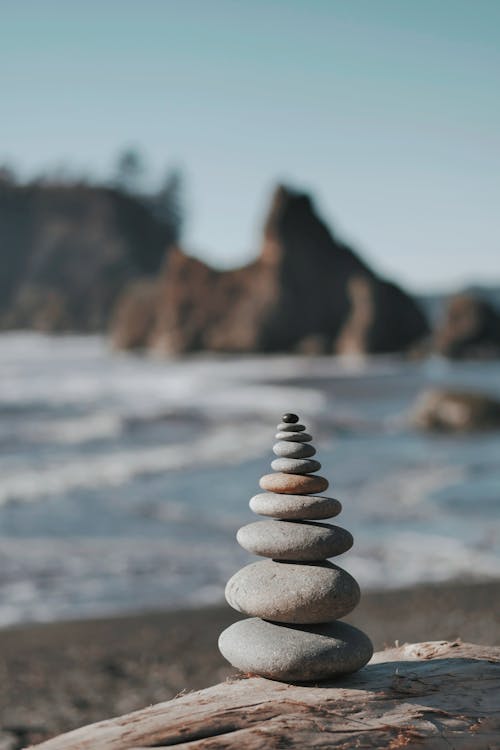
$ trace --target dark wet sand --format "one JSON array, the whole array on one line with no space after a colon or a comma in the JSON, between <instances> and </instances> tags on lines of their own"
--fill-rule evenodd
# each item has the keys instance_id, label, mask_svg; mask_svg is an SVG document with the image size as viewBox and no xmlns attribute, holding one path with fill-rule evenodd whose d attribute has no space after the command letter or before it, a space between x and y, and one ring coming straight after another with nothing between
<instances>
[{"instance_id":1,"label":"dark wet sand","mask_svg":"<svg viewBox=\"0 0 500 750\"><path fill-rule=\"evenodd\" d=\"M224 679L234 671L224 662L217 649L217 638L220 631L239 617L229 607L223 605L195 610L146 614L124 617L27 626L0 630L0 750L17 750L25 745L90 722L131 711L149 704L170 699L180 692L201 689ZM424 586L406 590L366 594L353 616L345 619L364 629L371 637L377 650L395 643L460 638L467 641L500 646L500 581L484 583Z\"/></svg>"}]
</instances>

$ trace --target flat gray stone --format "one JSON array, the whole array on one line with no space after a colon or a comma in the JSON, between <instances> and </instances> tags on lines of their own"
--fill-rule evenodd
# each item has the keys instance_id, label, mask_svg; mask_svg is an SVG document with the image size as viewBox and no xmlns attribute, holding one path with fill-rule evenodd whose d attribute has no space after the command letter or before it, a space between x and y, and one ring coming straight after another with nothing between
<instances>
[{"instance_id":1,"label":"flat gray stone","mask_svg":"<svg viewBox=\"0 0 500 750\"><path fill-rule=\"evenodd\" d=\"M251 498L249 504L252 511L258 515L287 520L320 520L335 517L341 512L342 508L340 501L332 498L310 495L295 495L267 492L257 494Z\"/></svg>"},{"instance_id":2,"label":"flat gray stone","mask_svg":"<svg viewBox=\"0 0 500 750\"><path fill-rule=\"evenodd\" d=\"M312 436L305 432L290 432L280 431L275 434L275 439L279 441L286 441L303 443L312 442Z\"/></svg>"},{"instance_id":3,"label":"flat gray stone","mask_svg":"<svg viewBox=\"0 0 500 750\"><path fill-rule=\"evenodd\" d=\"M237 534L237 542L246 550L254 554L279 560L300 561L321 561L345 553L353 546L353 538L349 531L341 527L324 523L287 521L279 520L265 520L255 522L242 527Z\"/></svg>"},{"instance_id":4,"label":"flat gray stone","mask_svg":"<svg viewBox=\"0 0 500 750\"><path fill-rule=\"evenodd\" d=\"M297 423L294 424L281 422L277 426L277 431L294 432L300 432L305 430L306 428L304 425Z\"/></svg>"},{"instance_id":5,"label":"flat gray stone","mask_svg":"<svg viewBox=\"0 0 500 750\"><path fill-rule=\"evenodd\" d=\"M279 457L292 458L308 458L313 456L316 454L316 450L312 445L305 443L298 443L286 441L279 441L273 447L273 453Z\"/></svg>"},{"instance_id":6,"label":"flat gray stone","mask_svg":"<svg viewBox=\"0 0 500 750\"><path fill-rule=\"evenodd\" d=\"M252 618L236 622L223 631L219 638L219 648L223 656L235 667L245 673L254 673L269 678L283 681L300 682L315 681L334 678L340 675L355 672L364 666L371 658L373 649L370 639L360 630L343 622L336 622L304 627L285 625L264 621L257 618Z\"/></svg>"},{"instance_id":7,"label":"flat gray stone","mask_svg":"<svg viewBox=\"0 0 500 750\"><path fill-rule=\"evenodd\" d=\"M312 459L305 459L283 458L275 458L271 463L271 466L274 471L295 474L309 474L321 470L321 463Z\"/></svg>"},{"instance_id":8,"label":"flat gray stone","mask_svg":"<svg viewBox=\"0 0 500 750\"><path fill-rule=\"evenodd\" d=\"M308 563L279 562L272 560L264 560L249 565L235 573L226 585L225 594L227 602L235 609L247 615L274 621L295 624L312 624L329 622L345 616L355 608L359 601L360 593L358 583L346 571L330 562Z\"/></svg>"}]
</instances>

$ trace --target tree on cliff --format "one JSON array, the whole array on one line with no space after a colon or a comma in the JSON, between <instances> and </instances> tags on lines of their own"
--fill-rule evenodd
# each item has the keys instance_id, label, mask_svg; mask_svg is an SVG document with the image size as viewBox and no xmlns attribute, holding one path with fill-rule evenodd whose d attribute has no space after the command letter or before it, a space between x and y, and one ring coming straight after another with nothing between
<instances>
[{"instance_id":1,"label":"tree on cliff","mask_svg":"<svg viewBox=\"0 0 500 750\"><path fill-rule=\"evenodd\" d=\"M179 169L176 168L168 170L157 193L152 197L152 208L156 217L169 228L171 235L175 243L179 241L182 229L184 216L183 203L183 176Z\"/></svg>"},{"instance_id":2,"label":"tree on cliff","mask_svg":"<svg viewBox=\"0 0 500 750\"><path fill-rule=\"evenodd\" d=\"M132 196L143 204L166 229L170 238L174 242L179 242L183 223L183 177L181 171L177 168L168 168L158 190L151 192L144 190L144 184L147 172L144 158L139 150L132 148L128 148L119 153L116 162L112 184L118 190Z\"/></svg>"},{"instance_id":3,"label":"tree on cliff","mask_svg":"<svg viewBox=\"0 0 500 750\"><path fill-rule=\"evenodd\" d=\"M141 182L146 172L144 160L141 154L138 150L131 148L127 148L120 153L117 158L113 183L119 189L130 194L137 195L141 190Z\"/></svg>"},{"instance_id":4,"label":"tree on cliff","mask_svg":"<svg viewBox=\"0 0 500 750\"><path fill-rule=\"evenodd\" d=\"M134 195L114 187L79 182L35 181L20 183L4 178L0 184L0 329L29 328L47 331L101 331L106 329L117 297L127 285L136 279L156 274L163 263L166 253L176 238L165 220L160 221L151 208L151 195Z\"/></svg>"}]
</instances>

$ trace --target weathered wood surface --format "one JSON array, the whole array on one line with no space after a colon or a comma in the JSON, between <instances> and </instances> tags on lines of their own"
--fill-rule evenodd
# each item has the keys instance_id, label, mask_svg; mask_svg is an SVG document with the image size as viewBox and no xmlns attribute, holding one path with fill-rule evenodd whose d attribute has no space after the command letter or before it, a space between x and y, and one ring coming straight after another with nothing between
<instances>
[{"instance_id":1,"label":"weathered wood surface","mask_svg":"<svg viewBox=\"0 0 500 750\"><path fill-rule=\"evenodd\" d=\"M408 645L376 653L368 666L357 674L317 686L288 685L255 677L239 678L122 716L85 727L54 738L37 746L38 750L140 750L175 746L179 750L298 748L389 748L422 748L436 750L498 750L500 746L500 649L457 642L428 642Z\"/></svg>"}]
</instances>

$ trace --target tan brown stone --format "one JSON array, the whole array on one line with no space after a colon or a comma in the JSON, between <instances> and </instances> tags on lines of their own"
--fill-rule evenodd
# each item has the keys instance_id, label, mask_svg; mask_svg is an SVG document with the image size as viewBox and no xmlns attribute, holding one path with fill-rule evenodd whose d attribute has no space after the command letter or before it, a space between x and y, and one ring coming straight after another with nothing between
<instances>
[{"instance_id":1,"label":"tan brown stone","mask_svg":"<svg viewBox=\"0 0 500 750\"><path fill-rule=\"evenodd\" d=\"M271 474L265 475L260 479L259 484L261 488L267 491L286 494L306 495L325 491L330 484L326 478L316 475L310 475L306 476L289 474L278 472Z\"/></svg>"}]
</instances>

